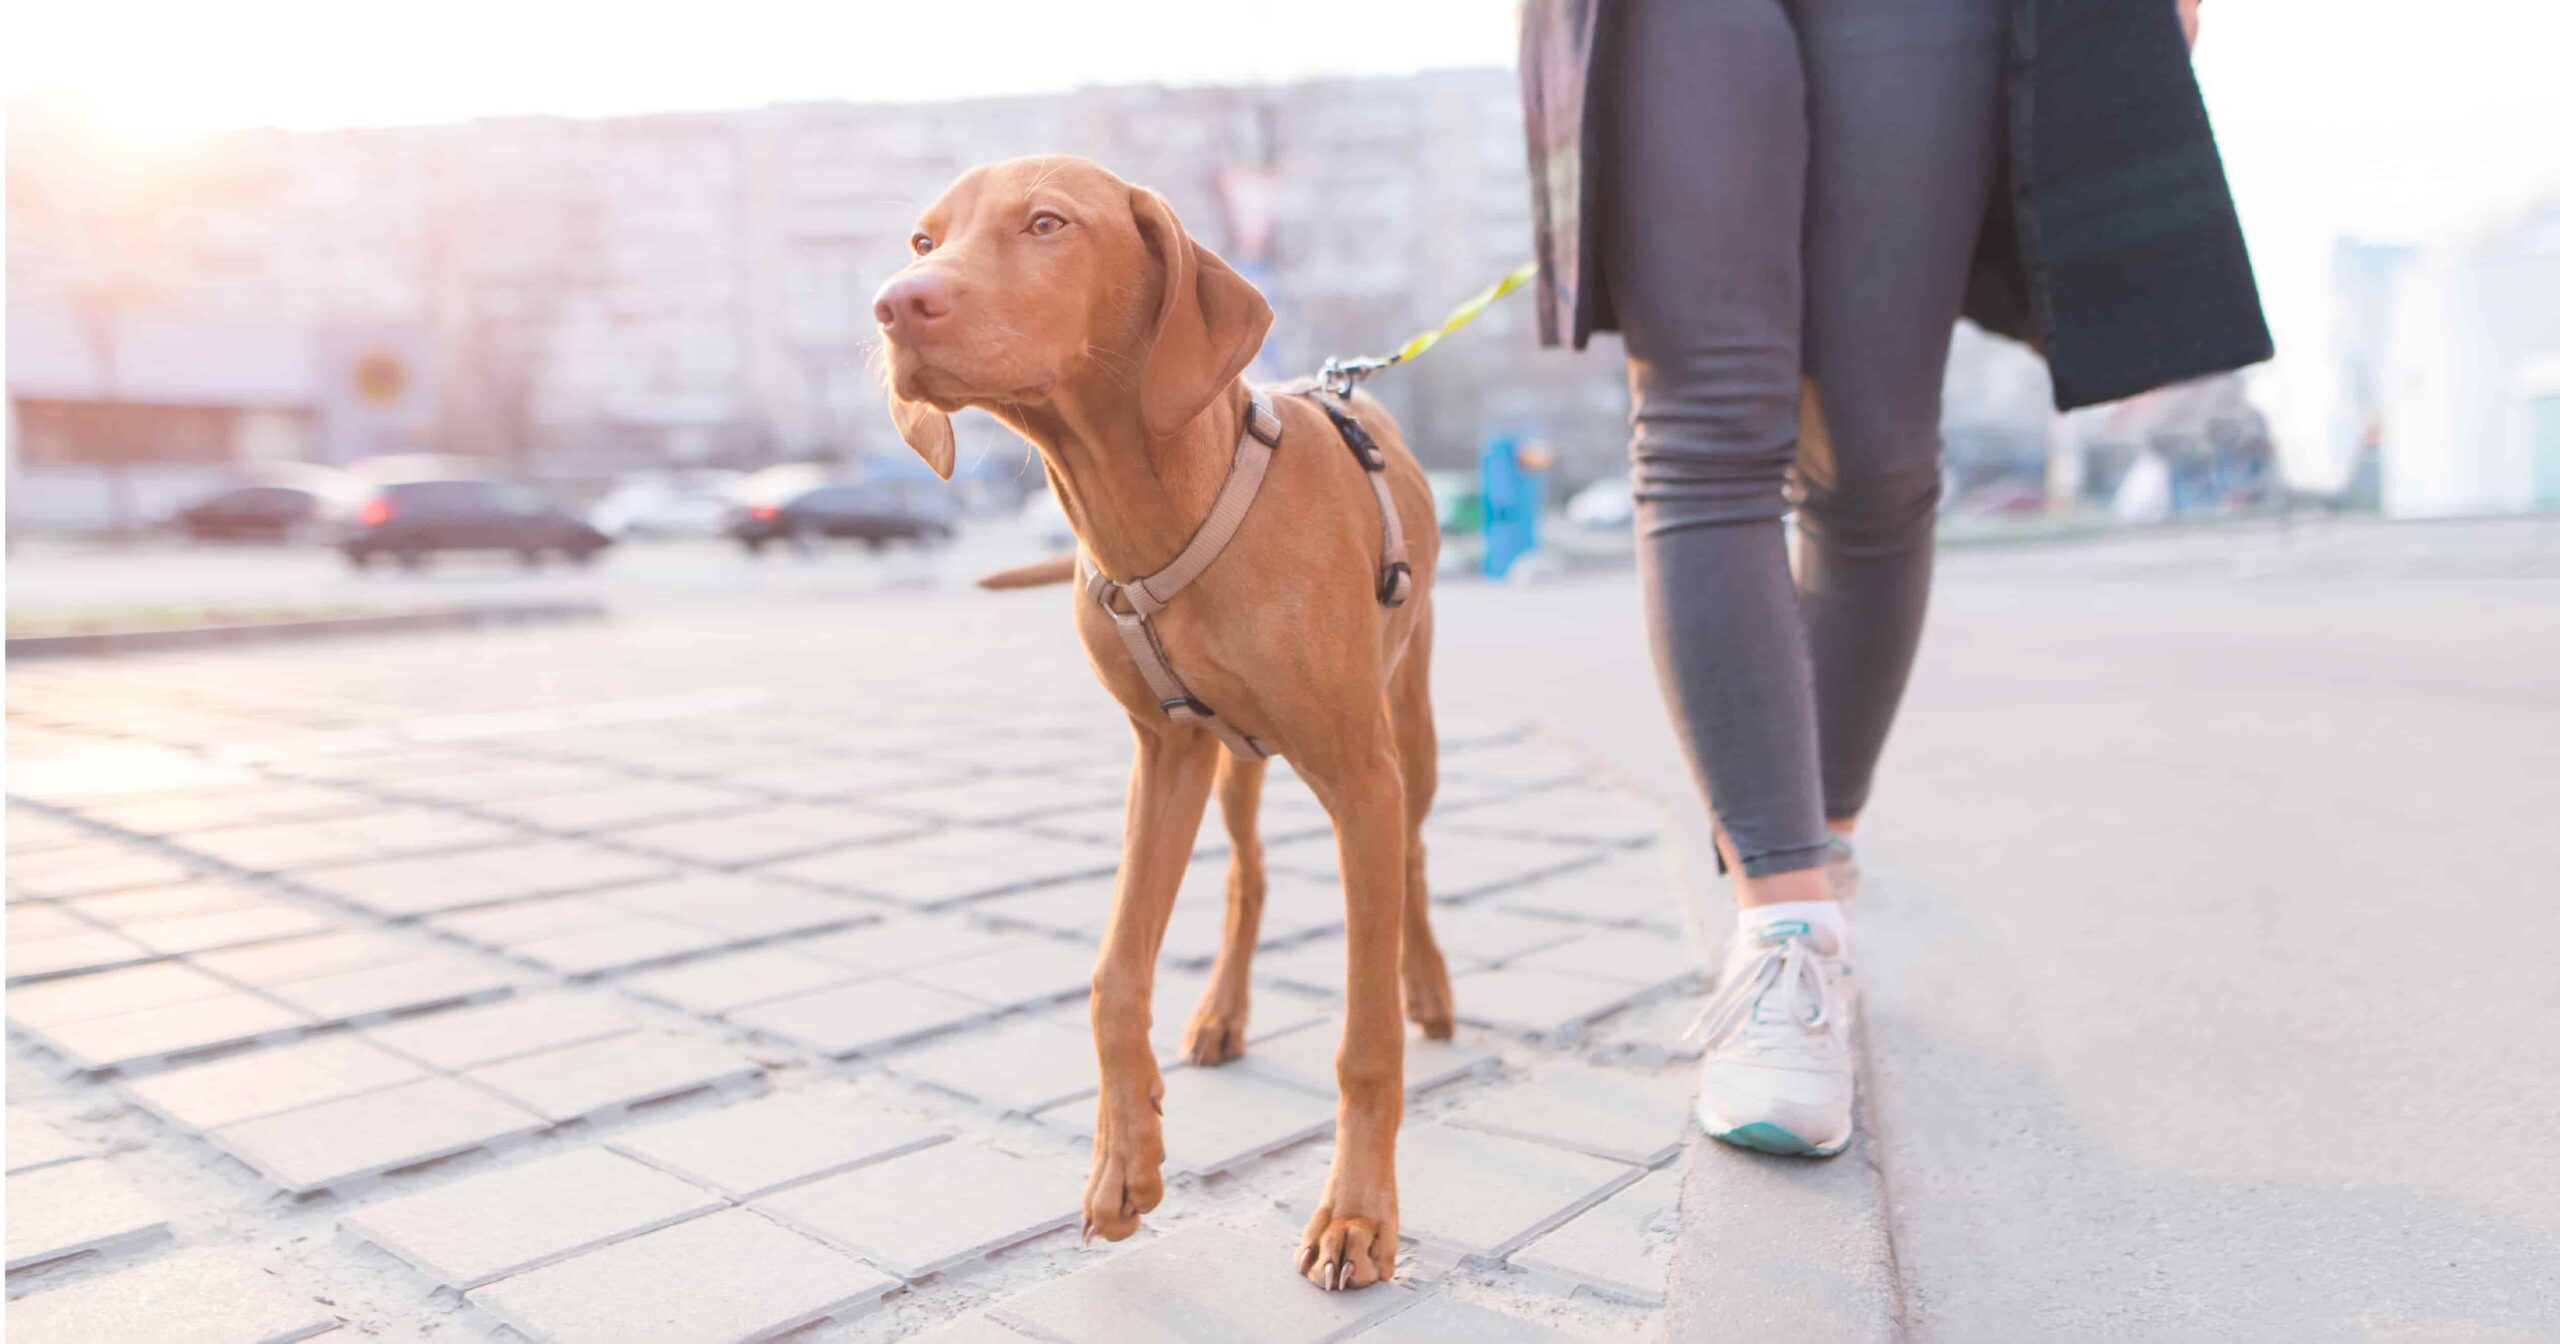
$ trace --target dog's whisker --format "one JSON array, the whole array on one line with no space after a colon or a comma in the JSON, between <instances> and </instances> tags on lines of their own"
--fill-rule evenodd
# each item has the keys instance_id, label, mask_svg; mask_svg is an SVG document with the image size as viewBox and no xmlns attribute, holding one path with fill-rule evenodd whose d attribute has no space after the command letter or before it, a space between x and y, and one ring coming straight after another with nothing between
<instances>
[{"instance_id":1,"label":"dog's whisker","mask_svg":"<svg viewBox=\"0 0 2560 1344\"><path fill-rule=\"evenodd\" d=\"M1133 385L1140 366L1139 361L1133 358L1091 343L1083 345L1083 353L1114 378L1124 389Z\"/></svg>"}]
</instances>

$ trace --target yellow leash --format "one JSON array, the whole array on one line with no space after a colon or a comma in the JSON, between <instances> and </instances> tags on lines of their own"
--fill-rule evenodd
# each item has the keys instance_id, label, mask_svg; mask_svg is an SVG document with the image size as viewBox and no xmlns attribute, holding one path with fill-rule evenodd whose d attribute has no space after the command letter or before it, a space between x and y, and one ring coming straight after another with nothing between
<instances>
[{"instance_id":1,"label":"yellow leash","mask_svg":"<svg viewBox=\"0 0 2560 1344\"><path fill-rule=\"evenodd\" d=\"M1317 378L1323 389L1338 398L1347 396L1360 381L1378 371L1418 357L1448 335L1469 324L1496 301L1524 285L1537 274L1538 264L1533 261L1516 266L1493 284L1458 305L1444 321L1436 327L1419 332L1391 354L1383 357L1329 358L1323 364Z\"/></svg>"}]
</instances>

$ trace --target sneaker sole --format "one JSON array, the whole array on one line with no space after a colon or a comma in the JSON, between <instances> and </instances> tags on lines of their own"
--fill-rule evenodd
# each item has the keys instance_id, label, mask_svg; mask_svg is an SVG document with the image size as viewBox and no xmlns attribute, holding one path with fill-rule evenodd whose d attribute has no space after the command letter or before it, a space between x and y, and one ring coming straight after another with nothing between
<instances>
[{"instance_id":1,"label":"sneaker sole","mask_svg":"<svg viewBox=\"0 0 2560 1344\"><path fill-rule=\"evenodd\" d=\"M1828 1147L1811 1144L1786 1128L1765 1122L1756 1122L1720 1130L1707 1128L1709 1138L1730 1145L1773 1155L1819 1157L1833 1156L1845 1150L1847 1139Z\"/></svg>"}]
</instances>

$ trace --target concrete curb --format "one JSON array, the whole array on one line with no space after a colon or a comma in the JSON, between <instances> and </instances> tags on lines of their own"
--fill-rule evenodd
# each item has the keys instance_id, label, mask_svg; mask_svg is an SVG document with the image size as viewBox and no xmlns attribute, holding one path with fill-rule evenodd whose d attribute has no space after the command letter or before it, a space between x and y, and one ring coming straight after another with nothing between
<instances>
[{"instance_id":1,"label":"concrete curb","mask_svg":"<svg viewBox=\"0 0 2560 1344\"><path fill-rule=\"evenodd\" d=\"M608 612L603 604L591 601L480 605L340 618L7 638L6 653L10 660L92 657L196 649L226 645L309 640L345 636L463 630L603 618Z\"/></svg>"},{"instance_id":2,"label":"concrete curb","mask_svg":"<svg viewBox=\"0 0 2560 1344\"><path fill-rule=\"evenodd\" d=\"M1708 1140L1692 1128L1688 1151L1679 1159L1682 1183L1661 1339L1676 1341L1743 1339L1899 1340L1903 1334L1903 1287L1895 1253L1864 1029L1857 1038L1859 1073L1857 1134L1848 1150L1828 1160L1759 1155ZM1732 928L1732 914L1711 854L1712 837L1684 775L1652 770L1575 735L1547 715L1540 726L1626 790L1656 798L1667 808L1661 841L1694 949L1712 969Z\"/></svg>"},{"instance_id":3,"label":"concrete curb","mask_svg":"<svg viewBox=\"0 0 2560 1344\"><path fill-rule=\"evenodd\" d=\"M1861 1032L1857 1134L1847 1151L1827 1160L1778 1157L1747 1152L1695 1135L1683 1160L1683 1187L1667 1295L1665 1340L1768 1339L1895 1340L1902 1338L1902 1287L1893 1241L1888 1197Z\"/></svg>"}]
</instances>

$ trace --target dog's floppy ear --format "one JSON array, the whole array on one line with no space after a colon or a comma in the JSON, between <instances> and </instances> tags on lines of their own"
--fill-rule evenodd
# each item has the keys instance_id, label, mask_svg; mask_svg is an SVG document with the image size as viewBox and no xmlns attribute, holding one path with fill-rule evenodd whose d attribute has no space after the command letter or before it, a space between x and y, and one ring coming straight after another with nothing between
<instances>
[{"instance_id":1,"label":"dog's floppy ear","mask_svg":"<svg viewBox=\"0 0 2560 1344\"><path fill-rule=\"evenodd\" d=\"M1131 203L1138 231L1155 257L1162 273L1162 297L1141 379L1141 407L1149 434L1167 436L1192 421L1253 360L1272 321L1272 309L1258 290L1220 258L1191 238L1163 196L1143 188L1132 188Z\"/></svg>"},{"instance_id":2,"label":"dog's floppy ear","mask_svg":"<svg viewBox=\"0 0 2560 1344\"><path fill-rule=\"evenodd\" d=\"M950 417L927 403L901 398L893 388L888 397L891 411L902 440L920 456L942 480L950 479L955 465L955 439Z\"/></svg>"}]
</instances>

